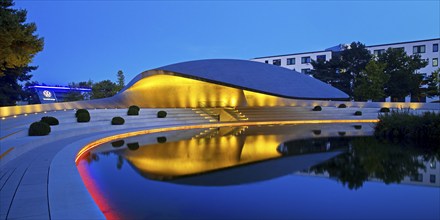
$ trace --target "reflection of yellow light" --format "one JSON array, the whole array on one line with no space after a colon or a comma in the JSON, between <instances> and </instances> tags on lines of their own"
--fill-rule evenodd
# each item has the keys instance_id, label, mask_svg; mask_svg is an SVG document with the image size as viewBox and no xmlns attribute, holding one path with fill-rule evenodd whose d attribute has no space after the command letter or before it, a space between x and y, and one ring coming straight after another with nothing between
<instances>
[{"instance_id":1,"label":"reflection of yellow light","mask_svg":"<svg viewBox=\"0 0 440 220\"><path fill-rule=\"evenodd\" d=\"M7 118L3 117L2 116L2 120L5 120Z\"/></svg>"},{"instance_id":2,"label":"reflection of yellow light","mask_svg":"<svg viewBox=\"0 0 440 220\"><path fill-rule=\"evenodd\" d=\"M12 117L17 118L17 116L15 115Z\"/></svg>"},{"instance_id":3,"label":"reflection of yellow light","mask_svg":"<svg viewBox=\"0 0 440 220\"><path fill-rule=\"evenodd\" d=\"M28 116L28 114L24 114L24 116Z\"/></svg>"},{"instance_id":4,"label":"reflection of yellow light","mask_svg":"<svg viewBox=\"0 0 440 220\"><path fill-rule=\"evenodd\" d=\"M232 122L216 123L207 124L187 125L171 127L155 128L147 130L143 130L125 133L120 134L106 137L92 142L84 146L78 153L76 157L75 162L77 163L82 156L89 151L94 148L104 143L110 142L119 139L140 135L149 134L168 131L172 131L194 129L201 129L215 127L220 127L243 126L256 126L278 124L317 124L340 123L375 123L379 121L378 119L348 119L346 120L301 120L279 121L265 121L261 122L247 121Z\"/></svg>"}]
</instances>

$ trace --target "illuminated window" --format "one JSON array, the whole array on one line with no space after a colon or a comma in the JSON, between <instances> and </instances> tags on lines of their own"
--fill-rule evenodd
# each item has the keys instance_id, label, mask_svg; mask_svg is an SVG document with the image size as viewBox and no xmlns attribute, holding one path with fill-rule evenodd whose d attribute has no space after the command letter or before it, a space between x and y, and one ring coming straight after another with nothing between
<instances>
[{"instance_id":1,"label":"illuminated window","mask_svg":"<svg viewBox=\"0 0 440 220\"><path fill-rule=\"evenodd\" d=\"M414 46L413 49L413 54L424 53L425 53L425 49L426 49L425 45L420 45L418 46Z\"/></svg>"},{"instance_id":2,"label":"illuminated window","mask_svg":"<svg viewBox=\"0 0 440 220\"><path fill-rule=\"evenodd\" d=\"M439 66L438 65L438 58L433 58L432 62L432 66L435 67Z\"/></svg>"},{"instance_id":3,"label":"illuminated window","mask_svg":"<svg viewBox=\"0 0 440 220\"><path fill-rule=\"evenodd\" d=\"M430 167L431 169L435 169L436 167L436 163L437 162L434 161L430 162Z\"/></svg>"},{"instance_id":4,"label":"illuminated window","mask_svg":"<svg viewBox=\"0 0 440 220\"><path fill-rule=\"evenodd\" d=\"M295 65L295 58L287 58L287 65Z\"/></svg>"},{"instance_id":5,"label":"illuminated window","mask_svg":"<svg viewBox=\"0 0 440 220\"><path fill-rule=\"evenodd\" d=\"M310 56L306 56L308 57L302 57L301 59L301 63L303 64L312 62L311 61L311 60Z\"/></svg>"},{"instance_id":6,"label":"illuminated window","mask_svg":"<svg viewBox=\"0 0 440 220\"><path fill-rule=\"evenodd\" d=\"M280 66L281 64L281 59L276 59L274 60L273 61L273 65L275 65Z\"/></svg>"}]
</instances>

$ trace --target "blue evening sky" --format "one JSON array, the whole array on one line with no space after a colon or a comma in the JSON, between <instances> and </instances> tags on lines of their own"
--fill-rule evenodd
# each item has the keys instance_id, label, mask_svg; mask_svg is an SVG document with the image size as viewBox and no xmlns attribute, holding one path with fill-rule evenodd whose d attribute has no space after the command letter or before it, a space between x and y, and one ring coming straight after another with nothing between
<instances>
[{"instance_id":1,"label":"blue evening sky","mask_svg":"<svg viewBox=\"0 0 440 220\"><path fill-rule=\"evenodd\" d=\"M26 9L28 13L28 21L37 23L38 34L45 38L45 48L35 58L33 64L39 66L38 70L34 71L32 80L52 85L66 85L70 82L85 81L89 79L95 82L108 79L116 82L116 74L119 69L124 71L127 83L135 76L145 70L179 62L201 59L220 58L250 59L255 57L321 50L338 44L359 41L368 45L438 38L440 34L439 1L273 1L105 1L25 1L15 0L16 8Z\"/></svg>"}]
</instances>

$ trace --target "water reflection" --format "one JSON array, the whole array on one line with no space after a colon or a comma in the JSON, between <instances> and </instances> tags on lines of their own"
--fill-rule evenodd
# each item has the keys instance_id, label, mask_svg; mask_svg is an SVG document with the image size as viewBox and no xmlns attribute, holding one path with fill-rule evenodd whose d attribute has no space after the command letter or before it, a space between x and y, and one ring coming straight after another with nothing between
<instances>
[{"instance_id":1,"label":"water reflection","mask_svg":"<svg viewBox=\"0 0 440 220\"><path fill-rule=\"evenodd\" d=\"M77 164L82 177L93 197L107 218L134 219L256 219L359 219L383 219L394 218L430 219L438 217L440 178L439 151L409 143L393 144L379 141L371 137L372 128L369 124L356 125L329 125L274 126L217 128L167 132L127 138L104 144L90 152ZM407 183L433 187L415 187L390 183ZM316 213L316 203L328 208ZM372 185L371 181L385 183ZM308 176L317 176L325 178L312 178Z\"/></svg>"},{"instance_id":2,"label":"water reflection","mask_svg":"<svg viewBox=\"0 0 440 220\"><path fill-rule=\"evenodd\" d=\"M438 147L434 146L429 146L425 143L423 146L419 146L414 143L394 143L383 140L378 140L373 137L365 137L361 138L353 138L350 140L351 146L350 150L324 163L320 164L300 173L334 178L351 189L357 189L363 186L363 183L368 180L384 182L386 184L403 182L407 184L413 184L440 187L440 183L439 179L440 173L440 168L436 165L439 163L440 155Z\"/></svg>"}]
</instances>

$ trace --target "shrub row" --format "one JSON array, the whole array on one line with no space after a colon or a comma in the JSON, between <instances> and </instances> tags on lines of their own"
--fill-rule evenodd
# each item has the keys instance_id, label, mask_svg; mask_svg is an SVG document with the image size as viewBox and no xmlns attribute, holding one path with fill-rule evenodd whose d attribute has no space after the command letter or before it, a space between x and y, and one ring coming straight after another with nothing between
<instances>
[{"instance_id":1,"label":"shrub row","mask_svg":"<svg viewBox=\"0 0 440 220\"><path fill-rule=\"evenodd\" d=\"M76 119L77 117L77 122L82 123L89 122L91 117L90 118L90 114L87 109L78 109L75 114Z\"/></svg>"},{"instance_id":2,"label":"shrub row","mask_svg":"<svg viewBox=\"0 0 440 220\"><path fill-rule=\"evenodd\" d=\"M393 109L390 113L379 115L379 122L376 124L374 132L376 136L390 138L395 139L393 138L403 139L408 138L417 140L430 141L440 141L440 113L426 112L421 115L416 115L412 114L408 111L394 111Z\"/></svg>"}]
</instances>

